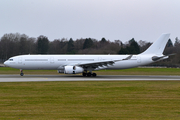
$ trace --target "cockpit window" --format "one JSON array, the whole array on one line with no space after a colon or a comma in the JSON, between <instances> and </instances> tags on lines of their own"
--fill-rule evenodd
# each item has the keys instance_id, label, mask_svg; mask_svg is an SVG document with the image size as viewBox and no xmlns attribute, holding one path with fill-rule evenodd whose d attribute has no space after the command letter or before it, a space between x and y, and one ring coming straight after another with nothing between
<instances>
[{"instance_id":1,"label":"cockpit window","mask_svg":"<svg viewBox=\"0 0 180 120\"><path fill-rule=\"evenodd\" d=\"M9 59L9 61L13 61L13 59Z\"/></svg>"}]
</instances>

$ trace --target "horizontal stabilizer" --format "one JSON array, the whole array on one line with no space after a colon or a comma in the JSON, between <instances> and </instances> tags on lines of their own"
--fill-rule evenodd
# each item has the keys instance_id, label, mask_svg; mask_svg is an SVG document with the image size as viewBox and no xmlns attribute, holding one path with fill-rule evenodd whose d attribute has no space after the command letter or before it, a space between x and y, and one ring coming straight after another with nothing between
<instances>
[{"instance_id":1,"label":"horizontal stabilizer","mask_svg":"<svg viewBox=\"0 0 180 120\"><path fill-rule=\"evenodd\" d=\"M176 55L174 54L169 54L169 55L165 55L160 57L156 56L154 56L153 55L152 60L155 61L161 60L167 57L168 59L169 56Z\"/></svg>"}]
</instances>

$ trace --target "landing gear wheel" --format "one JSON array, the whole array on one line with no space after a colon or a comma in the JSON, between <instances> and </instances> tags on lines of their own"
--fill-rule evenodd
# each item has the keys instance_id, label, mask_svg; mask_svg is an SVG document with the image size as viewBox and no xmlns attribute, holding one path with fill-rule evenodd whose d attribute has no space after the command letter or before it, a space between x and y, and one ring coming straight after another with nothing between
<instances>
[{"instance_id":1,"label":"landing gear wheel","mask_svg":"<svg viewBox=\"0 0 180 120\"><path fill-rule=\"evenodd\" d=\"M98 75L95 73L93 73L92 76L95 77Z\"/></svg>"},{"instance_id":2,"label":"landing gear wheel","mask_svg":"<svg viewBox=\"0 0 180 120\"><path fill-rule=\"evenodd\" d=\"M87 75L87 73L83 72L82 74L85 78Z\"/></svg>"},{"instance_id":3,"label":"landing gear wheel","mask_svg":"<svg viewBox=\"0 0 180 120\"><path fill-rule=\"evenodd\" d=\"M23 76L24 74L22 69L20 69L20 76Z\"/></svg>"},{"instance_id":4,"label":"landing gear wheel","mask_svg":"<svg viewBox=\"0 0 180 120\"><path fill-rule=\"evenodd\" d=\"M24 74L25 73L20 73L20 76L23 76Z\"/></svg>"},{"instance_id":5,"label":"landing gear wheel","mask_svg":"<svg viewBox=\"0 0 180 120\"><path fill-rule=\"evenodd\" d=\"M90 76L96 77L98 75L95 73L85 71L81 74L85 77L87 76L88 77L92 77Z\"/></svg>"},{"instance_id":6,"label":"landing gear wheel","mask_svg":"<svg viewBox=\"0 0 180 120\"><path fill-rule=\"evenodd\" d=\"M91 77L92 73L91 75L91 72L88 72L87 75L89 77Z\"/></svg>"}]
</instances>

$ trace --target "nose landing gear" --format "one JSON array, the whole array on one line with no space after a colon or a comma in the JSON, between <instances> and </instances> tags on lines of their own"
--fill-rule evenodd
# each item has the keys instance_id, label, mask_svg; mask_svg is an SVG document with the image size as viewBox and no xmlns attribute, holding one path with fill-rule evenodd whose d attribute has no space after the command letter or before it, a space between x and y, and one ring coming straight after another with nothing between
<instances>
[{"instance_id":1,"label":"nose landing gear","mask_svg":"<svg viewBox=\"0 0 180 120\"><path fill-rule=\"evenodd\" d=\"M23 70L21 68L20 71L20 76L24 76Z\"/></svg>"}]
</instances>

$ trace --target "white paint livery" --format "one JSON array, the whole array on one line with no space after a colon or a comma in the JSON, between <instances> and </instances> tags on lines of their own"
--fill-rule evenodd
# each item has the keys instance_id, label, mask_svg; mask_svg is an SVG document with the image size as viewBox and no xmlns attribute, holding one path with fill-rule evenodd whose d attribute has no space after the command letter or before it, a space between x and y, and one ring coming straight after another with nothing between
<instances>
[{"instance_id":1,"label":"white paint livery","mask_svg":"<svg viewBox=\"0 0 180 120\"><path fill-rule=\"evenodd\" d=\"M171 34L162 34L146 51L140 54L136 55L21 55L12 57L8 60L4 62L5 65L14 68L20 69L21 71L20 75L22 76L24 75L22 70L49 70L53 69L54 70L58 70L59 73L72 74L83 73L83 76L96 76L96 73L92 73L92 71L96 70L109 69L124 69L136 67L149 64L160 60L168 58L168 56L163 55L163 52L170 35Z\"/></svg>"}]
</instances>

